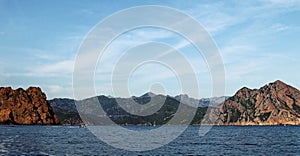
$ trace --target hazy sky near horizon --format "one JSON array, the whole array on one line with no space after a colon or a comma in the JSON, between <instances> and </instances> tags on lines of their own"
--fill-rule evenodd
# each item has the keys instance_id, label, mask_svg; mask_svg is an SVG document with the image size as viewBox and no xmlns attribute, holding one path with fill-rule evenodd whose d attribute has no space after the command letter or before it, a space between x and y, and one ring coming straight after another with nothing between
<instances>
[{"instance_id":1,"label":"hazy sky near horizon","mask_svg":"<svg viewBox=\"0 0 300 156\"><path fill-rule=\"evenodd\" d=\"M265 84L279 79L295 87L300 88L299 60L300 56L300 46L299 42L300 30L300 0L219 1L139 1L90 1L68 0L64 1L10 0L0 0L0 86L12 86L13 88L33 86L40 86L46 93L49 99L56 97L73 97L72 86L72 77L74 61L82 41L89 31L98 23L105 18L118 11L132 7L144 5L159 5L175 8L191 16L200 22L211 35L219 49L223 60L226 74L226 91L225 95L229 96L234 94L239 89L244 86L252 88L258 88ZM95 86L97 94L112 95L110 77L114 66L126 48L150 41L164 42L179 49L195 69L200 89L200 97L211 97L211 83L209 71L203 58L195 49L179 36L169 31L155 28L145 28L130 31L119 37L105 52L103 56L99 61L95 73ZM138 68L132 75L128 84L132 95L140 95L150 90L172 95L181 94L176 78L171 71L157 64L148 64ZM162 86L166 88L161 92ZM127 21L119 21L121 24Z\"/></svg>"}]
</instances>

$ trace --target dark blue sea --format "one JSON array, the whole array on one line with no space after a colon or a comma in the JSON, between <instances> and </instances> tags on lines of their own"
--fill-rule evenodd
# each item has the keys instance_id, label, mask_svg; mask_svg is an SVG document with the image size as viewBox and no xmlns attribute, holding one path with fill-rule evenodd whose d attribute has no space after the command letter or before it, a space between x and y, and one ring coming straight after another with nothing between
<instances>
[{"instance_id":1,"label":"dark blue sea","mask_svg":"<svg viewBox=\"0 0 300 156\"><path fill-rule=\"evenodd\" d=\"M198 135L199 127L195 126L190 127L180 136L168 144L153 150L141 152L133 152L115 148L101 141L96 137L86 128L80 128L76 126L0 126L0 154L3 155L62 155L300 155L300 126L268 126L254 127L250 126L240 127L224 127L214 126L205 136L201 137ZM133 130L144 130L151 129L151 127L127 127Z\"/></svg>"}]
</instances>

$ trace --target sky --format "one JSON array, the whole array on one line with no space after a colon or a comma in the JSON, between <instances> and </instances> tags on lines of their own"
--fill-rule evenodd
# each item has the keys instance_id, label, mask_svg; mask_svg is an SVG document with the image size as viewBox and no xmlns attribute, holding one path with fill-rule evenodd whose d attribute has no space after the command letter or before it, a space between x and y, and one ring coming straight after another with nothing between
<instances>
[{"instance_id":1,"label":"sky","mask_svg":"<svg viewBox=\"0 0 300 156\"><path fill-rule=\"evenodd\" d=\"M156 5L174 8L196 19L210 34L219 50L224 64L225 74L225 96L231 96L241 87L257 88L276 80L281 80L295 87L300 88L299 60L300 56L300 46L299 42L300 30L300 1L296 0L220 1L178 1L135 1L131 0L121 1L90 1L68 0L64 1L10 0L0 0L0 86L6 87L10 86L16 89L20 87L25 89L31 86L39 86L47 95L48 99L59 97L73 98L73 74L75 59L82 42L91 30L100 22L121 10L144 5ZM111 95L123 97L128 95L114 93L112 89L112 74L118 61L130 50L134 47L149 42L161 42L178 49L183 56L192 66L194 73L184 73L196 76L199 87L191 88L188 93L192 94L196 89L201 93L192 96L198 98L211 96L212 86L210 71L202 55L185 39L181 36L169 30L150 27L145 27L129 31L122 34L109 45L99 60L95 72L95 95ZM180 77L166 66L153 62L138 66L131 74L127 84L130 95L141 95L146 92L151 91L158 93L171 95L184 94L178 81ZM170 54L169 60L180 63L182 61ZM140 55L146 55L144 51L140 51ZM118 24L127 22L120 20ZM128 63L136 58L128 59ZM94 95L86 95L81 98Z\"/></svg>"}]
</instances>

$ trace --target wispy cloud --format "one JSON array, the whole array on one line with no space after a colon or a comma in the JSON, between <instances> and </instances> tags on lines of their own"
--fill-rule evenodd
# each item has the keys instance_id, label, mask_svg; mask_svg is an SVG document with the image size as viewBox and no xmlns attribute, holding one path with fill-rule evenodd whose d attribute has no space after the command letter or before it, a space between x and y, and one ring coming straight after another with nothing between
<instances>
[{"instance_id":1,"label":"wispy cloud","mask_svg":"<svg viewBox=\"0 0 300 156\"><path fill-rule=\"evenodd\" d=\"M93 10L89 9L81 9L80 12L89 16L94 15L95 15L95 12Z\"/></svg>"},{"instance_id":2,"label":"wispy cloud","mask_svg":"<svg viewBox=\"0 0 300 156\"><path fill-rule=\"evenodd\" d=\"M156 41L161 41L167 39L167 40L177 36L173 33L165 30L153 29L145 29L137 30L130 32L124 34L110 44L109 46L104 52L99 61L100 61L101 65L101 69L105 69L107 67L111 66L112 64L116 64L116 61L128 50L136 46L140 45L144 43ZM177 47L180 48L186 45L186 43L179 43L181 47Z\"/></svg>"},{"instance_id":3,"label":"wispy cloud","mask_svg":"<svg viewBox=\"0 0 300 156\"><path fill-rule=\"evenodd\" d=\"M39 78L62 77L70 77L71 79L71 75L73 71L74 65L74 60L72 59L67 59L69 60L64 60L56 62L40 64L41 65L31 66L24 67L24 71L17 72L13 71L9 71L6 69L2 68L1 76L8 78L11 77L24 77Z\"/></svg>"},{"instance_id":4,"label":"wispy cloud","mask_svg":"<svg viewBox=\"0 0 300 156\"><path fill-rule=\"evenodd\" d=\"M271 6L286 7L297 7L298 4L298 6L300 5L300 1L298 0L264 0L265 2L270 4Z\"/></svg>"},{"instance_id":5,"label":"wispy cloud","mask_svg":"<svg viewBox=\"0 0 300 156\"><path fill-rule=\"evenodd\" d=\"M299 0L263 0L261 1L250 1L243 3L225 2L219 1L206 4L200 4L193 7L185 11L194 17L195 17L202 23L209 32L215 35L222 33L228 29L237 25L249 22L253 22L256 24L260 24L260 26L269 25L265 21L269 17L271 20L274 16L288 12L291 12L295 10L299 10L300 2ZM236 27L238 31L241 27Z\"/></svg>"},{"instance_id":6,"label":"wispy cloud","mask_svg":"<svg viewBox=\"0 0 300 156\"><path fill-rule=\"evenodd\" d=\"M72 90L71 86L67 85L60 85L54 84L50 85L46 84L47 85L42 85L42 89L50 96L46 97L49 99L56 98L58 97L55 95L60 95L60 97L72 97L69 95L72 95Z\"/></svg>"},{"instance_id":7,"label":"wispy cloud","mask_svg":"<svg viewBox=\"0 0 300 156\"><path fill-rule=\"evenodd\" d=\"M290 29L290 26L285 25L283 24L277 23L273 25L272 25L270 29L274 30L276 32L286 31L286 30Z\"/></svg>"},{"instance_id":8,"label":"wispy cloud","mask_svg":"<svg viewBox=\"0 0 300 156\"><path fill-rule=\"evenodd\" d=\"M49 64L47 64L37 67L31 71L33 73L37 75L44 75L61 74L69 74L73 72L74 64L74 60L64 60L62 61Z\"/></svg>"},{"instance_id":9,"label":"wispy cloud","mask_svg":"<svg viewBox=\"0 0 300 156\"><path fill-rule=\"evenodd\" d=\"M214 33L218 33L235 24L238 20L236 17L224 12L220 12L220 5L222 4L217 3L215 4L203 5L199 5L194 8L187 10L187 14L188 13L193 17L194 17L201 22L206 29L207 30L211 33L216 34Z\"/></svg>"}]
</instances>

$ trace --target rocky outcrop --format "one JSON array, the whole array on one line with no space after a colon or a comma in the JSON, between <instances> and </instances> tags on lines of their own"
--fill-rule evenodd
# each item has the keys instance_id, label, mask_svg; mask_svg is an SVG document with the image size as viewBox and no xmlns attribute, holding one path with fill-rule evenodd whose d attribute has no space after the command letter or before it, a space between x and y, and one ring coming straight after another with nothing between
<instances>
[{"instance_id":1,"label":"rocky outcrop","mask_svg":"<svg viewBox=\"0 0 300 156\"><path fill-rule=\"evenodd\" d=\"M292 125L300 125L300 91L297 89L282 82L278 80L278 81L269 84L259 89L250 89L245 87L241 89L232 97L228 98L220 109L220 114L216 124L223 125L283 125L287 124Z\"/></svg>"},{"instance_id":2,"label":"rocky outcrop","mask_svg":"<svg viewBox=\"0 0 300 156\"><path fill-rule=\"evenodd\" d=\"M0 124L11 124L34 125L45 125L60 124L59 120L46 100L46 95L42 92L40 88L36 87L31 87L26 90L20 88L14 91L11 87L0 87Z\"/></svg>"}]
</instances>

